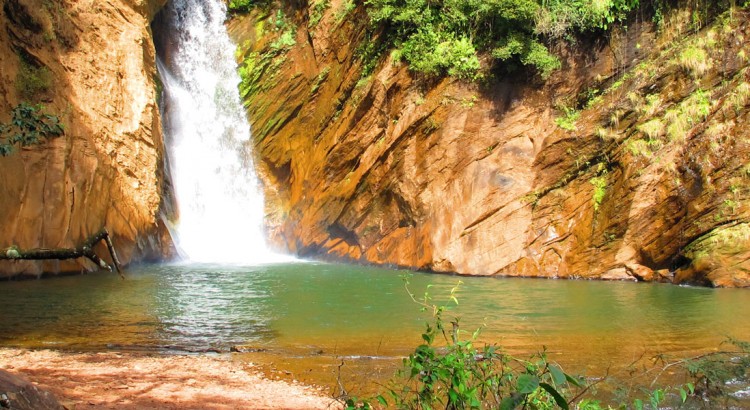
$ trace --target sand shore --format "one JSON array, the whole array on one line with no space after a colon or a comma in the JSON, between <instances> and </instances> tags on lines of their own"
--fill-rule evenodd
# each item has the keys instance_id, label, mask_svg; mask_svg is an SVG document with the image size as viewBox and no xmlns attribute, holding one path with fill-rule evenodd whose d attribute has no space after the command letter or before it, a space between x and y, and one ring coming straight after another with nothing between
<instances>
[{"instance_id":1,"label":"sand shore","mask_svg":"<svg viewBox=\"0 0 750 410\"><path fill-rule=\"evenodd\" d=\"M341 407L336 402L315 388L292 382L267 380L252 365L233 359L231 354L211 355L184 355L150 354L135 352L73 353L48 350L0 349L0 368L21 376L52 392L69 409L285 409L324 409Z\"/></svg>"}]
</instances>

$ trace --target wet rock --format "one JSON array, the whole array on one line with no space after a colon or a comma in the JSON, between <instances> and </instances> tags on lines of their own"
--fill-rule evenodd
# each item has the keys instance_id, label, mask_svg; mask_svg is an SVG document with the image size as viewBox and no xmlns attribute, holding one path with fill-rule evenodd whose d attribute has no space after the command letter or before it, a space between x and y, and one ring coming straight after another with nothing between
<instances>
[{"instance_id":1,"label":"wet rock","mask_svg":"<svg viewBox=\"0 0 750 410\"><path fill-rule=\"evenodd\" d=\"M674 273L672 272L668 269L661 269L654 271L654 280L659 282L668 283L672 283L674 280Z\"/></svg>"},{"instance_id":2,"label":"wet rock","mask_svg":"<svg viewBox=\"0 0 750 410\"><path fill-rule=\"evenodd\" d=\"M628 269L624 267L619 268L611 269L603 273L599 278L603 280L622 281L633 281L637 279L630 274Z\"/></svg>"},{"instance_id":3,"label":"wet rock","mask_svg":"<svg viewBox=\"0 0 750 410\"><path fill-rule=\"evenodd\" d=\"M654 280L654 271L647 267L639 264L634 263L626 264L626 270L629 275L635 278L639 281L643 281L650 282Z\"/></svg>"},{"instance_id":4,"label":"wet rock","mask_svg":"<svg viewBox=\"0 0 750 410\"><path fill-rule=\"evenodd\" d=\"M258 347L239 345L235 345L230 347L230 352L241 353L249 353L266 352L267 350L268 349Z\"/></svg>"},{"instance_id":5,"label":"wet rock","mask_svg":"<svg viewBox=\"0 0 750 410\"><path fill-rule=\"evenodd\" d=\"M38 387L32 383L19 376L0 370L0 409L29 410L63 410L64 408L51 393Z\"/></svg>"}]
</instances>

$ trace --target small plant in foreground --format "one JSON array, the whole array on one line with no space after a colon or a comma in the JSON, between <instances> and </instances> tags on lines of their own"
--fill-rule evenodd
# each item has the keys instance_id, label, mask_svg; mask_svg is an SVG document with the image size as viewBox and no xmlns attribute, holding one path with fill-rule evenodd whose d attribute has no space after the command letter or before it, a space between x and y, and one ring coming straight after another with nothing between
<instances>
[{"instance_id":1,"label":"small plant in foreground","mask_svg":"<svg viewBox=\"0 0 750 410\"><path fill-rule=\"evenodd\" d=\"M549 362L543 352L524 360L505 354L495 345L486 345L481 348L475 347L481 328L470 335L459 327L459 318L446 319L444 315L448 307L432 304L428 293L418 300L409 289L408 276L404 276L405 287L412 300L431 313L431 320L426 325L421 344L403 361L403 366L382 394L373 399L364 400L348 396L343 404L345 409L397 408L402 409L521 409L537 410L558 408L583 410L626 409L691 408L695 405L705 408L729 408L730 401L737 398L735 392L746 387L750 381L750 343L731 339L725 342L733 347L685 359L669 360L665 355L656 355L640 371L636 370L639 360L629 365L624 374L628 380L617 380L613 374L594 379L586 385L583 379L566 374L558 365ZM603 402L597 397L596 388L599 384L612 387L618 392L612 403ZM659 381L664 374L685 376L684 381L676 385L665 385ZM456 293L461 281L450 291L450 299L457 305Z\"/></svg>"},{"instance_id":2,"label":"small plant in foreground","mask_svg":"<svg viewBox=\"0 0 750 410\"><path fill-rule=\"evenodd\" d=\"M549 362L543 352L525 360L513 357L502 352L497 346L489 345L479 348L475 346L481 327L466 338L466 331L460 330L458 317L448 320L443 317L447 307L432 305L428 293L420 301L409 291L407 278L405 280L407 290L414 301L422 306L423 310L432 312L432 322L427 324L422 336L423 342L403 362L403 366L385 395L379 395L373 403L350 398L345 404L347 409L370 408L375 404L383 406L410 409L430 409L435 408L458 409L475 409L488 408L511 409L519 408L532 409L570 408L571 402L564 398L572 386L582 387L582 381L567 374L557 365ZM458 285L451 291L450 298L454 303L458 303L455 295Z\"/></svg>"}]
</instances>

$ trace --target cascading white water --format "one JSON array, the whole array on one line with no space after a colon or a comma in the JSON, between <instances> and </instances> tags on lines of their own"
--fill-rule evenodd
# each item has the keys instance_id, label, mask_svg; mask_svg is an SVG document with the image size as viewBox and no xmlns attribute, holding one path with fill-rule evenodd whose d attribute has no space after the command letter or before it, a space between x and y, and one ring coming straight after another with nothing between
<instances>
[{"instance_id":1,"label":"cascading white water","mask_svg":"<svg viewBox=\"0 0 750 410\"><path fill-rule=\"evenodd\" d=\"M255 264L275 261L278 257L267 249L263 228L264 202L253 167L249 126L237 87L240 81L233 56L235 47L230 40L225 27L226 9L222 0L172 0L163 12L168 14L165 20L171 25L166 53L168 64L158 61L158 68L164 87L164 108L165 130L169 144L168 151L173 187L179 209L179 221L174 228L178 249L184 258L197 262L236 263Z\"/></svg>"}]
</instances>

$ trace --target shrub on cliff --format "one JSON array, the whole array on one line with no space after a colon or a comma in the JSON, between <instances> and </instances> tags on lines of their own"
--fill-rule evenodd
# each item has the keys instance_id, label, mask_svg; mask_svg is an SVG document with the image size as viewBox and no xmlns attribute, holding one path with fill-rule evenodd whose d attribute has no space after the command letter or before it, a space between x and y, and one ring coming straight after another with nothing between
<instances>
[{"instance_id":1,"label":"shrub on cliff","mask_svg":"<svg viewBox=\"0 0 750 410\"><path fill-rule=\"evenodd\" d=\"M44 113L41 105L30 105L26 103L21 103L13 109L11 122L8 124L0 124L0 156L6 156L10 154L19 146L26 146L40 144L43 140L59 136L63 134L63 127L57 116Z\"/></svg>"},{"instance_id":2,"label":"shrub on cliff","mask_svg":"<svg viewBox=\"0 0 750 410\"><path fill-rule=\"evenodd\" d=\"M639 5L639 0L605 0L593 1L571 0L383 0L367 0L371 21L384 27L386 40L397 50L396 56L404 59L414 71L430 75L445 74L464 79L476 79L480 74L480 55L490 56L493 61L511 70L519 65L535 68L542 78L547 78L552 72L560 67L560 60L552 54L544 44L543 37L558 37L573 31L606 30L614 23L623 19Z\"/></svg>"},{"instance_id":3,"label":"shrub on cliff","mask_svg":"<svg viewBox=\"0 0 750 410\"><path fill-rule=\"evenodd\" d=\"M267 5L268 0L230 0L227 5L229 12L240 13L245 13L250 11L254 7L260 5Z\"/></svg>"}]
</instances>

